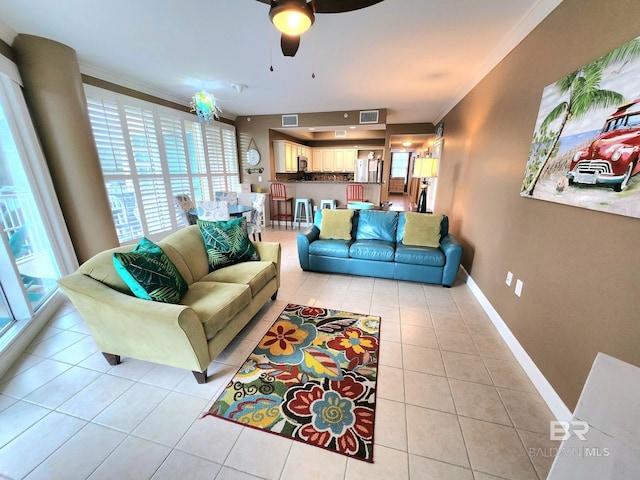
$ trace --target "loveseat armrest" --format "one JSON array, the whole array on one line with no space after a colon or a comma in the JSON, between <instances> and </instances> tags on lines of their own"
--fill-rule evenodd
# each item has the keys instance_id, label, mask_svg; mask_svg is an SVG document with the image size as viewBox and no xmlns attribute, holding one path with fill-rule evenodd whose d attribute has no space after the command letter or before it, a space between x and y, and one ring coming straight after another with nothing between
<instances>
[{"instance_id":1,"label":"loveseat armrest","mask_svg":"<svg viewBox=\"0 0 640 480\"><path fill-rule=\"evenodd\" d=\"M281 259L281 247L280 243L276 242L252 242L258 253L261 261L270 261L274 263L276 267L277 273L277 282L278 288L280 285Z\"/></svg>"},{"instance_id":2,"label":"loveseat armrest","mask_svg":"<svg viewBox=\"0 0 640 480\"><path fill-rule=\"evenodd\" d=\"M196 314L190 307L178 304L171 304L140 299L113 289L89 276L77 272L59 279L58 284L74 305L87 325L95 342L103 352L201 372L205 370L210 362L208 345L203 326Z\"/></svg>"},{"instance_id":3,"label":"loveseat armrest","mask_svg":"<svg viewBox=\"0 0 640 480\"><path fill-rule=\"evenodd\" d=\"M462 254L463 250L462 246L452 234L447 234L440 240L440 247L446 258L443 272L442 285L449 287L455 282L461 261Z\"/></svg>"},{"instance_id":4,"label":"loveseat armrest","mask_svg":"<svg viewBox=\"0 0 640 480\"><path fill-rule=\"evenodd\" d=\"M305 271L309 269L309 247L310 243L311 243L319 238L320 231L317 226L313 225L304 231L298 233L297 240L298 255L301 268Z\"/></svg>"}]
</instances>

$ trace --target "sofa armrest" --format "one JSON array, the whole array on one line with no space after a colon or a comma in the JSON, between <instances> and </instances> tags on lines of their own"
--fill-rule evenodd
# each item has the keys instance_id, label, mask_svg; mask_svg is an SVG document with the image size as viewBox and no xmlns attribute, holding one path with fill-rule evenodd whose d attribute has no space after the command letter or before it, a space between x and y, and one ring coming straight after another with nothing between
<instances>
[{"instance_id":1,"label":"sofa armrest","mask_svg":"<svg viewBox=\"0 0 640 480\"><path fill-rule=\"evenodd\" d=\"M188 306L177 304L169 304L141 299L119 292L84 274L76 273L63 277L57 282L74 305L87 325L95 342L102 352L169 365L194 371L204 371L210 363L209 351L204 329L195 312Z\"/></svg>"},{"instance_id":2,"label":"sofa armrest","mask_svg":"<svg viewBox=\"0 0 640 480\"><path fill-rule=\"evenodd\" d=\"M280 285L281 259L281 247L280 243L276 242L252 242L258 253L262 261L272 261L276 265L277 275L277 282L278 288Z\"/></svg>"},{"instance_id":3,"label":"sofa armrest","mask_svg":"<svg viewBox=\"0 0 640 480\"><path fill-rule=\"evenodd\" d=\"M455 282L461 261L463 247L451 233L441 238L440 247L444 254L446 259L443 274L442 284L446 286L451 286Z\"/></svg>"},{"instance_id":4,"label":"sofa armrest","mask_svg":"<svg viewBox=\"0 0 640 480\"><path fill-rule=\"evenodd\" d=\"M306 230L301 232L297 236L297 244L298 254L300 265L303 270L309 270L309 244L318 239L320 231L317 226L313 225Z\"/></svg>"}]
</instances>

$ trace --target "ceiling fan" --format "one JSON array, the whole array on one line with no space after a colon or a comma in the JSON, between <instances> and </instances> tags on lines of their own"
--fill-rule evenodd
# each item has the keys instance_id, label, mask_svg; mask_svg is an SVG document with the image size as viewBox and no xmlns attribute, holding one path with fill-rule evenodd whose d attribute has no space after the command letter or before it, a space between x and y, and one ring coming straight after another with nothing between
<instances>
[{"instance_id":1,"label":"ceiling fan","mask_svg":"<svg viewBox=\"0 0 640 480\"><path fill-rule=\"evenodd\" d=\"M342 13L369 7L384 0L312 0L308 1L304 0L256 0L270 6L269 16L273 24L282 32L281 39L281 47L283 55L294 57L299 47L301 34L311 27L315 19L315 14L334 13Z\"/></svg>"}]
</instances>

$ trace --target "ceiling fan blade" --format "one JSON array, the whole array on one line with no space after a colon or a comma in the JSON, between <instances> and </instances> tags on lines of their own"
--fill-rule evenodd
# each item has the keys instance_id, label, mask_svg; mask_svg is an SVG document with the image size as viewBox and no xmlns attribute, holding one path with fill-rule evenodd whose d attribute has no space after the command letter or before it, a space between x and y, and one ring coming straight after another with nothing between
<instances>
[{"instance_id":1,"label":"ceiling fan blade","mask_svg":"<svg viewBox=\"0 0 640 480\"><path fill-rule=\"evenodd\" d=\"M283 55L293 57L297 53L300 43L300 35L288 35L283 33L281 36L281 47Z\"/></svg>"},{"instance_id":2,"label":"ceiling fan blade","mask_svg":"<svg viewBox=\"0 0 640 480\"><path fill-rule=\"evenodd\" d=\"M384 0L313 0L313 5L314 3L316 13L340 13L347 12L364 8L374 5L383 1Z\"/></svg>"}]
</instances>

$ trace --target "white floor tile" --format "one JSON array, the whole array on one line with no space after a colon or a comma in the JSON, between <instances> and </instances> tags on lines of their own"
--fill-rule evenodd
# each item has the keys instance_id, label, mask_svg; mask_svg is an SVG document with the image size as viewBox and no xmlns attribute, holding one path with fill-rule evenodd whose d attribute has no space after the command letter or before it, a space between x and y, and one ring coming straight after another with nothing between
<instances>
[{"instance_id":1,"label":"white floor tile","mask_svg":"<svg viewBox=\"0 0 640 480\"><path fill-rule=\"evenodd\" d=\"M143 439L129 436L119 446L88 478L92 480L135 479L148 479L152 477L171 452L171 448Z\"/></svg>"},{"instance_id":2,"label":"white floor tile","mask_svg":"<svg viewBox=\"0 0 640 480\"><path fill-rule=\"evenodd\" d=\"M152 478L154 480L174 480L178 479L201 480L209 480L214 479L221 468L221 465L215 463L174 449Z\"/></svg>"},{"instance_id":3,"label":"white floor tile","mask_svg":"<svg viewBox=\"0 0 640 480\"><path fill-rule=\"evenodd\" d=\"M17 398L22 398L29 394L60 374L69 369L72 365L54 361L49 359L45 359L26 370L14 376L0 386L0 393Z\"/></svg>"},{"instance_id":4,"label":"white floor tile","mask_svg":"<svg viewBox=\"0 0 640 480\"><path fill-rule=\"evenodd\" d=\"M35 468L52 453L82 428L86 424L83 420L56 412L51 412L19 436L0 449L0 474L13 479L19 479L24 477Z\"/></svg>"},{"instance_id":5,"label":"white floor tile","mask_svg":"<svg viewBox=\"0 0 640 480\"><path fill-rule=\"evenodd\" d=\"M62 373L25 397L25 400L40 405L53 409L55 409L67 400L100 377L100 373L95 371L78 367L72 367Z\"/></svg>"},{"instance_id":6,"label":"white floor tile","mask_svg":"<svg viewBox=\"0 0 640 480\"><path fill-rule=\"evenodd\" d=\"M381 445L375 445L374 450L374 462L370 463L359 460L349 458L347 462L347 473L344 480L360 480L364 479L369 480L404 480L409 479L408 457L406 452L396 450L385 447Z\"/></svg>"},{"instance_id":7,"label":"white floor tile","mask_svg":"<svg viewBox=\"0 0 640 480\"><path fill-rule=\"evenodd\" d=\"M47 480L51 479L80 480L86 479L111 453L125 438L125 434L95 424L89 423L50 456L25 478L29 480Z\"/></svg>"},{"instance_id":8,"label":"white floor tile","mask_svg":"<svg viewBox=\"0 0 640 480\"><path fill-rule=\"evenodd\" d=\"M50 410L45 408L22 401L17 401L7 408L0 412L0 424L3 428L0 428L0 447L2 447L50 413Z\"/></svg>"},{"instance_id":9,"label":"white floor tile","mask_svg":"<svg viewBox=\"0 0 640 480\"><path fill-rule=\"evenodd\" d=\"M172 392L161 402L158 405L133 432L133 435L151 440L167 446L174 447L193 423L200 415L205 406L208 402L204 399L190 396L175 392Z\"/></svg>"},{"instance_id":10,"label":"white floor tile","mask_svg":"<svg viewBox=\"0 0 640 480\"><path fill-rule=\"evenodd\" d=\"M176 449L207 459L222 465L238 439L244 427L236 423L208 415L193 422L192 424L176 446Z\"/></svg>"},{"instance_id":11,"label":"white floor tile","mask_svg":"<svg viewBox=\"0 0 640 480\"><path fill-rule=\"evenodd\" d=\"M278 479L282 472L293 441L277 435L250 428L245 428L226 460L225 465L241 471L267 479Z\"/></svg>"},{"instance_id":12,"label":"white floor tile","mask_svg":"<svg viewBox=\"0 0 640 480\"><path fill-rule=\"evenodd\" d=\"M61 405L58 410L62 412L88 420L92 419L109 405L125 391L133 385L132 381L108 375L103 375Z\"/></svg>"},{"instance_id":13,"label":"white floor tile","mask_svg":"<svg viewBox=\"0 0 640 480\"><path fill-rule=\"evenodd\" d=\"M316 479L324 478L331 479L343 479L345 474L347 461L347 457L333 452L298 442L293 442L283 471L280 480Z\"/></svg>"}]
</instances>

